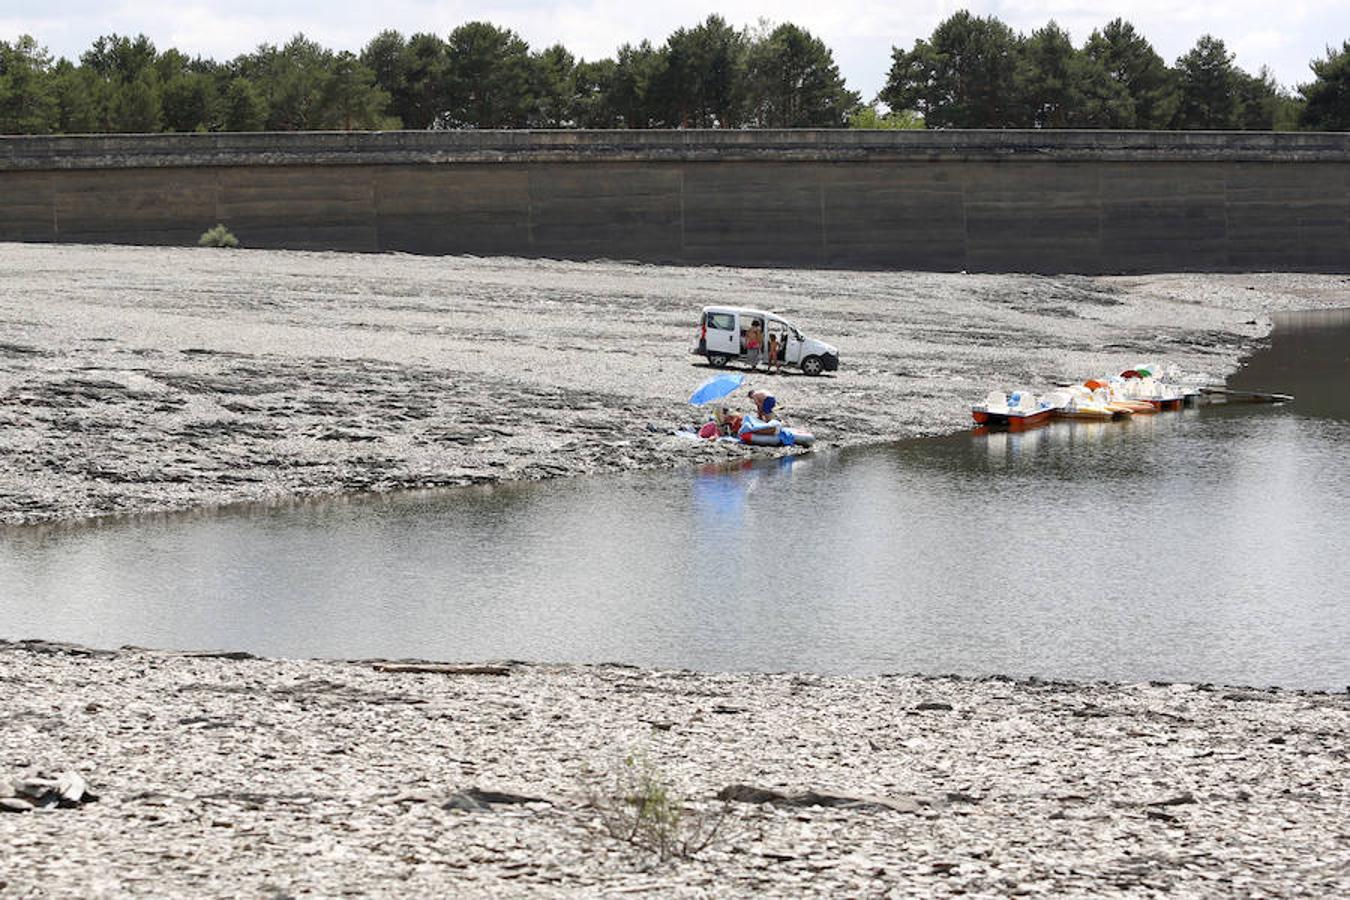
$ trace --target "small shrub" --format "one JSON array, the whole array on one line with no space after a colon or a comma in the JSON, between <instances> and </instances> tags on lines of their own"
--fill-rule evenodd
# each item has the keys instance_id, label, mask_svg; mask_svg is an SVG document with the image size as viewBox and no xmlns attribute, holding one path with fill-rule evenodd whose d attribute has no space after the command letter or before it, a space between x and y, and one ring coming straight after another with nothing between
<instances>
[{"instance_id":1,"label":"small shrub","mask_svg":"<svg viewBox=\"0 0 1350 900\"><path fill-rule=\"evenodd\" d=\"M857 129L900 130L921 130L926 127L924 121L915 111L909 110L892 111L883 115L873 106L866 106L858 109L849 115L847 127Z\"/></svg>"},{"instance_id":2,"label":"small shrub","mask_svg":"<svg viewBox=\"0 0 1350 900\"><path fill-rule=\"evenodd\" d=\"M658 770L642 757L629 754L624 758L613 797L594 801L611 836L651 853L661 862L673 859L689 859L718 840L728 809L724 803L719 814L711 814L687 809Z\"/></svg>"},{"instance_id":3,"label":"small shrub","mask_svg":"<svg viewBox=\"0 0 1350 900\"><path fill-rule=\"evenodd\" d=\"M218 224L205 232L199 237L198 245L204 247L239 248L239 240L222 224Z\"/></svg>"}]
</instances>

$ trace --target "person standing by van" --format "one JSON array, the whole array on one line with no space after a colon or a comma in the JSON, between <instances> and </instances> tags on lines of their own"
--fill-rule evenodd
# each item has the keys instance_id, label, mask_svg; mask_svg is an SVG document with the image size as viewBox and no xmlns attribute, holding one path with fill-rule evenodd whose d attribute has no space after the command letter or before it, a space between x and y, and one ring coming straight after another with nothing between
<instances>
[{"instance_id":1,"label":"person standing by van","mask_svg":"<svg viewBox=\"0 0 1350 900\"><path fill-rule=\"evenodd\" d=\"M758 318L751 322L750 327L747 332L746 343L746 352L747 360L752 370L757 368L760 360L763 337L762 323Z\"/></svg>"}]
</instances>

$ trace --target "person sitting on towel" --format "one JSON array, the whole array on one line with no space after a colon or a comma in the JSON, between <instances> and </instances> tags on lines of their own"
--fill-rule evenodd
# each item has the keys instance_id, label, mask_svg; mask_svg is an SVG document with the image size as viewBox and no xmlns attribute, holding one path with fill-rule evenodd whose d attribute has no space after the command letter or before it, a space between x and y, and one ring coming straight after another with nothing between
<instances>
[{"instance_id":1,"label":"person sitting on towel","mask_svg":"<svg viewBox=\"0 0 1350 900\"><path fill-rule=\"evenodd\" d=\"M731 412L728 407L723 406L714 414L714 420L720 427L721 434L726 435L736 435L739 431L742 421L742 416Z\"/></svg>"}]
</instances>

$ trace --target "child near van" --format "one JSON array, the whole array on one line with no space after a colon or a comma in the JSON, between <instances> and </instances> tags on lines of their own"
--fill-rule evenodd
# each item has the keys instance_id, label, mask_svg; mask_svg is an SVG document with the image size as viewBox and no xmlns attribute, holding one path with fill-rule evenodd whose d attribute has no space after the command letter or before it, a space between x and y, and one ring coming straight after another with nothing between
<instances>
[{"instance_id":1,"label":"child near van","mask_svg":"<svg viewBox=\"0 0 1350 900\"><path fill-rule=\"evenodd\" d=\"M766 370L771 373L779 366L779 335L774 331L770 331L767 341L767 359Z\"/></svg>"}]
</instances>

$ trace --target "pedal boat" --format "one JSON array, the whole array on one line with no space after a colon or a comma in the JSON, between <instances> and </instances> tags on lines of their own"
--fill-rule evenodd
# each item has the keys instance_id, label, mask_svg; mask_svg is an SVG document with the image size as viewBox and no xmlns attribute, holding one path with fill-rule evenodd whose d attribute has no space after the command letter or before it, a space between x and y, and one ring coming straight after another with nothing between
<instances>
[{"instance_id":1,"label":"pedal boat","mask_svg":"<svg viewBox=\"0 0 1350 900\"><path fill-rule=\"evenodd\" d=\"M1176 368L1171 366L1171 375L1154 375L1161 370L1155 366L1137 366L1121 373L1124 394L1132 399L1142 400L1154 406L1157 411L1176 411L1182 409L1185 404L1186 396L1185 390L1174 385L1169 379L1177 376Z\"/></svg>"},{"instance_id":2,"label":"pedal boat","mask_svg":"<svg viewBox=\"0 0 1350 900\"><path fill-rule=\"evenodd\" d=\"M1099 390L1106 399L1109 408L1121 410L1123 414L1152 414L1159 412L1159 407L1145 400L1127 396L1122 390L1119 384L1097 379L1090 379L1082 385L1096 394Z\"/></svg>"},{"instance_id":3,"label":"pedal boat","mask_svg":"<svg viewBox=\"0 0 1350 900\"><path fill-rule=\"evenodd\" d=\"M1058 401L1055 418L1106 421L1119 419L1131 416L1135 410L1122 404L1112 403L1106 390L1100 389L1094 391L1083 385L1076 385L1054 397Z\"/></svg>"},{"instance_id":4,"label":"pedal boat","mask_svg":"<svg viewBox=\"0 0 1350 900\"><path fill-rule=\"evenodd\" d=\"M1017 391L1009 397L1000 392L991 392L983 403L972 405L971 411L973 419L977 425L993 427L1005 427L1011 430L1024 430L1048 423L1058 408L1045 402L1038 403L1034 395L1024 391Z\"/></svg>"}]
</instances>

